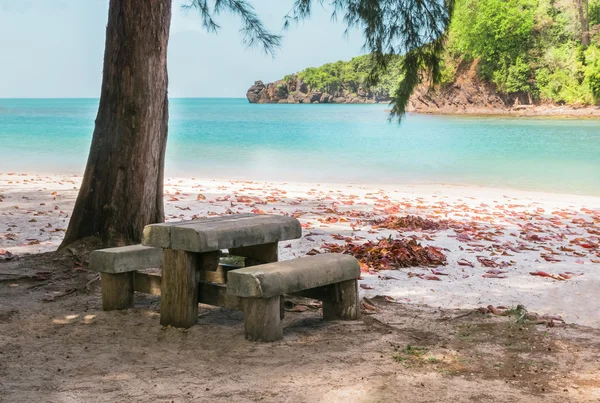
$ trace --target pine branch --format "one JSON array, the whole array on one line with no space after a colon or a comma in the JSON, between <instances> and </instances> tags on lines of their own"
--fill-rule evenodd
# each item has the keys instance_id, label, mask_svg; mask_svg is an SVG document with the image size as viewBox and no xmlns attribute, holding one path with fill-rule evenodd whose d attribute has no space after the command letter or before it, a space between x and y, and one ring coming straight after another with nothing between
<instances>
[{"instance_id":1,"label":"pine branch","mask_svg":"<svg viewBox=\"0 0 600 403\"><path fill-rule=\"evenodd\" d=\"M455 0L330 0L328 4L332 9L332 20L341 16L348 29L361 29L365 40L363 49L372 55L373 66L366 82L370 85L377 84L382 73L386 72L393 55L404 55L401 68L403 78L398 83L392 102L392 117L400 119L404 116L409 99L414 90L422 81L422 75L426 74L432 84L438 83L440 78L440 60L454 6ZM297 22L310 17L313 1L323 5L324 0L296 0L292 9L284 18L284 29L293 22Z\"/></svg>"},{"instance_id":2,"label":"pine branch","mask_svg":"<svg viewBox=\"0 0 600 403\"><path fill-rule=\"evenodd\" d=\"M256 13L254 7L245 0L213 0L212 10L207 0L190 0L190 3L182 6L184 10L188 11L192 8L198 10L202 19L203 26L210 32L216 32L221 27L213 20L213 15L217 15L226 12L236 15L241 18L242 24L241 32L243 43L249 47L261 46L263 51L267 54L273 55L281 43L281 36L269 32L264 25Z\"/></svg>"}]
</instances>

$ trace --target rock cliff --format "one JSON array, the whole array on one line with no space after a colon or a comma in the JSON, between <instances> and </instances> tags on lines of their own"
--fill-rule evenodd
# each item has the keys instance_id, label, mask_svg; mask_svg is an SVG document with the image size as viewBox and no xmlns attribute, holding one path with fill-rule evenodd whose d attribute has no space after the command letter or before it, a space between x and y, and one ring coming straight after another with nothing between
<instances>
[{"instance_id":1,"label":"rock cliff","mask_svg":"<svg viewBox=\"0 0 600 403\"><path fill-rule=\"evenodd\" d=\"M265 84L261 81L256 81L248 90L246 94L247 98L250 103L287 103L294 104L303 103L307 104L328 103L345 103L354 104L377 103L381 102L386 103L390 101L390 97L386 94L376 94L370 91L360 89L354 93L345 89L331 93L320 91L310 89L301 79L287 81L281 80Z\"/></svg>"}]
</instances>

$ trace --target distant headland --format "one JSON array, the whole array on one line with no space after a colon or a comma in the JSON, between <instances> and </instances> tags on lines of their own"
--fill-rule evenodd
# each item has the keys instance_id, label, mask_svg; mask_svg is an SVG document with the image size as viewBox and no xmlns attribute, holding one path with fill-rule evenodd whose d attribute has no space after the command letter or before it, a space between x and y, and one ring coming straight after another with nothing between
<instances>
[{"instance_id":1,"label":"distant headland","mask_svg":"<svg viewBox=\"0 0 600 403\"><path fill-rule=\"evenodd\" d=\"M547 100L533 99L530 94L524 92L507 94L498 90L497 86L483 79L478 74L478 61L463 63L459 73L455 75L453 81L432 87L424 84L417 88L410 100L407 110L414 113L457 115L491 115L555 117L600 117L600 106L576 102L569 104ZM299 73L286 76L282 79L267 84L257 80L248 90L246 96L250 103L267 104L365 104L390 103L393 89L392 84L396 78L394 71L385 76L382 84L376 87L368 87L361 84L366 74L366 68L359 69L366 56L361 56L346 62L338 62L325 65L318 68L309 68ZM354 80L350 80L342 75L331 72L345 68L355 73Z\"/></svg>"},{"instance_id":2,"label":"distant headland","mask_svg":"<svg viewBox=\"0 0 600 403\"><path fill-rule=\"evenodd\" d=\"M408 111L441 114L472 114L495 115L600 117L600 0L539 2L533 1L457 0L444 49L439 64L422 67L434 69L438 79L435 87L427 86L427 78L423 76L423 85L417 88L409 102ZM319 67L310 67L271 83L256 82L246 93L250 103L386 103L392 99L403 79L403 57L398 55L389 57L386 72L379 75L378 85L370 85L369 77L374 65L369 54L349 60L325 64Z\"/></svg>"}]
</instances>

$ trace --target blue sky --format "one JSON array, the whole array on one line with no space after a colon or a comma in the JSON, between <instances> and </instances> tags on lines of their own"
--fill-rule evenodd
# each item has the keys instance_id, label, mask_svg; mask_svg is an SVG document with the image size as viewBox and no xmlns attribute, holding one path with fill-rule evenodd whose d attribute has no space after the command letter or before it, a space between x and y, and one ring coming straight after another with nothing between
<instances>
[{"instance_id":1,"label":"blue sky","mask_svg":"<svg viewBox=\"0 0 600 403\"><path fill-rule=\"evenodd\" d=\"M180 7L186 0L174 0L168 58L169 80L169 93L171 97L243 97L247 88L256 80L271 81L304 68L338 60L346 60L362 53L362 36L355 30L345 37L343 23L332 23L329 18L330 11L317 6L311 19L285 32L282 46L274 58L263 54L259 49L247 49L242 45L238 31L240 24L236 18L224 15L217 18L222 28L217 35L207 33L202 29L198 16L192 11L186 14ZM108 12L108 0L0 0L0 97L99 97L105 30ZM250 0L271 31L280 32L284 15L290 10L293 0Z\"/></svg>"}]
</instances>

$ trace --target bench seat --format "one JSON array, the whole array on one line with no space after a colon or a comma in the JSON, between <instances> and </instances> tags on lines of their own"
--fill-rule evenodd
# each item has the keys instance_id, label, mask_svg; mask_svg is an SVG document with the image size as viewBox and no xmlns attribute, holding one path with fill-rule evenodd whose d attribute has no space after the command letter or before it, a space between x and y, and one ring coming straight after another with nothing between
<instances>
[{"instance_id":1,"label":"bench seat","mask_svg":"<svg viewBox=\"0 0 600 403\"><path fill-rule=\"evenodd\" d=\"M283 338L283 295L304 292L302 295L321 300L323 304L323 316L325 320L341 319L346 320L354 320L360 318L360 306L357 281L360 276L360 269L358 261L350 255L336 254L322 254L313 256L232 270L227 273L227 294L240 298L244 316L245 338L254 341L274 341Z\"/></svg>"},{"instance_id":2,"label":"bench seat","mask_svg":"<svg viewBox=\"0 0 600 403\"><path fill-rule=\"evenodd\" d=\"M102 306L106 311L130 308L133 304L134 294L137 279L138 289L153 293L160 292L160 283L156 277L136 275L140 269L160 268L162 259L162 249L138 245L130 245L128 246L118 247L96 250L90 253L90 269L101 274Z\"/></svg>"},{"instance_id":3,"label":"bench seat","mask_svg":"<svg viewBox=\"0 0 600 403\"><path fill-rule=\"evenodd\" d=\"M104 273L123 273L150 268L155 268L160 267L162 256L162 248L149 247L138 244L139 245L133 245L96 250L90 253L90 269L97 272Z\"/></svg>"},{"instance_id":4,"label":"bench seat","mask_svg":"<svg viewBox=\"0 0 600 403\"><path fill-rule=\"evenodd\" d=\"M360 275L360 269L359 264L355 258L349 255L339 254L323 254L315 256L277 262L233 270L227 273L227 293L240 297L249 298L267 298L296 292L351 280L356 280Z\"/></svg>"}]
</instances>

